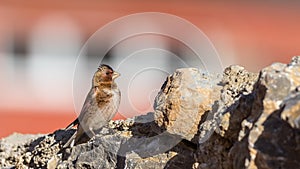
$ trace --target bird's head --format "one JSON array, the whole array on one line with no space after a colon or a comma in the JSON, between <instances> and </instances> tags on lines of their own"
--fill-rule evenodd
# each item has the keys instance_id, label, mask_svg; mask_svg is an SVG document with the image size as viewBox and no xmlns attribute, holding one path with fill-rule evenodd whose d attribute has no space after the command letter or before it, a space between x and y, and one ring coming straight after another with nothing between
<instances>
[{"instance_id":1,"label":"bird's head","mask_svg":"<svg viewBox=\"0 0 300 169\"><path fill-rule=\"evenodd\" d=\"M120 74L112 69L110 66L103 64L101 64L98 68L98 69L95 73L93 79L93 86L99 86L100 83L110 83L114 82L115 79L120 76Z\"/></svg>"}]
</instances>

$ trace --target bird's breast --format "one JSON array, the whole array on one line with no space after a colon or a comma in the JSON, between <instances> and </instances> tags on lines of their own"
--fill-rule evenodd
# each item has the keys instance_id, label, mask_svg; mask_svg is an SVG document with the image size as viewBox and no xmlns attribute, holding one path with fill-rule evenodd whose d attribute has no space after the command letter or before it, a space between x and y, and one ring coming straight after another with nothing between
<instances>
[{"instance_id":1,"label":"bird's breast","mask_svg":"<svg viewBox=\"0 0 300 169\"><path fill-rule=\"evenodd\" d=\"M100 110L101 114L107 114L111 115L112 114L114 115L119 107L120 101L120 93L119 89L115 88L117 89L104 89L100 92L97 94L96 98L98 106L98 107L101 111Z\"/></svg>"}]
</instances>

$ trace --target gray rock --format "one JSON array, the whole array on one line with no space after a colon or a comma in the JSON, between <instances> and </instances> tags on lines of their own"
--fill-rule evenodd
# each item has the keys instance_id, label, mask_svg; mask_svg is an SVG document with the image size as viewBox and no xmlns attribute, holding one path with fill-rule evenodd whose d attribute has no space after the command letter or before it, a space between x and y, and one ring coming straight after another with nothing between
<instances>
[{"instance_id":1,"label":"gray rock","mask_svg":"<svg viewBox=\"0 0 300 169\"><path fill-rule=\"evenodd\" d=\"M212 106L215 101L219 99L220 93L221 88L216 85L220 82L219 76L215 75L214 76L207 73L201 73L198 69L192 68L187 69L178 69L174 74L169 76L164 84L161 89L158 95L155 99L155 123L166 132L171 134L181 136L179 137L190 141L194 138L198 131L198 125L202 118L205 118L205 113L211 110Z\"/></svg>"},{"instance_id":2,"label":"gray rock","mask_svg":"<svg viewBox=\"0 0 300 169\"><path fill-rule=\"evenodd\" d=\"M262 70L259 77L256 74L248 72L239 66L235 66L225 69L222 82L223 87L221 95L221 100L215 105L218 109L211 120L219 125L216 129L206 141L200 144L197 153L197 161L199 164L198 168L294 168L298 168L300 159L300 148L299 150L300 133L298 128L300 112L299 109L299 81L300 75L299 62L299 57L295 57L290 64L286 64L276 63ZM207 121L200 125L200 130L206 130L206 128L201 128Z\"/></svg>"},{"instance_id":3,"label":"gray rock","mask_svg":"<svg viewBox=\"0 0 300 169\"><path fill-rule=\"evenodd\" d=\"M217 75L201 72L195 68L180 69L168 77L155 101L155 112L129 119L112 121L87 143L65 149L61 148L72 134L75 130L59 130L47 135L25 135L15 134L7 138L0 140L0 168L127 168L131 169L144 168L166 168L177 169L186 168L215 169L222 168L226 169L255 168L299 168L300 162L300 57L294 57L290 64L275 63L261 71L260 74L248 72L242 66L231 66L225 69L222 79Z\"/></svg>"},{"instance_id":4,"label":"gray rock","mask_svg":"<svg viewBox=\"0 0 300 169\"><path fill-rule=\"evenodd\" d=\"M292 63L287 65L279 64L274 64L262 70L257 89L265 92L259 92L265 96L261 101L261 109L259 118L254 122L253 126L250 130L248 136L243 139L244 144L248 145L249 156L248 161L245 165L248 168L256 167L261 168L297 168L300 164L300 131L297 127L297 122L300 115L299 106L299 93L298 88L300 85L300 66L298 57L293 59ZM290 119L286 119L288 116Z\"/></svg>"}]
</instances>

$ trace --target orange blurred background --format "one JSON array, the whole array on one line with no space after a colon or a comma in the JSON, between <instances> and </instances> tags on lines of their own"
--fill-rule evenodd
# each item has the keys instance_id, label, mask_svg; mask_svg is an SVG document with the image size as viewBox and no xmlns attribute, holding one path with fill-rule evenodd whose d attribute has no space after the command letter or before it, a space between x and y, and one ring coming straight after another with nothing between
<instances>
[{"instance_id":1,"label":"orange blurred background","mask_svg":"<svg viewBox=\"0 0 300 169\"><path fill-rule=\"evenodd\" d=\"M72 81L76 58L85 41L96 31L104 25L120 17L139 12L161 12L176 15L189 21L195 25L205 33L215 46L219 54L223 66L238 64L251 71L257 72L262 68L274 62L288 62L292 56L299 55L300 51L300 21L300 1L270 1L266 2L256 1L234 1L226 2L220 1L208 2L186 1L130 1L126 0L120 1L108 1L94 0L90 1L76 0L59 1L55 0L47 1L29 0L25 1L9 0L0 2L0 112L0 139L14 132L29 133L49 133L57 129L64 127L75 118L72 91ZM114 119L123 118L120 114Z\"/></svg>"}]
</instances>

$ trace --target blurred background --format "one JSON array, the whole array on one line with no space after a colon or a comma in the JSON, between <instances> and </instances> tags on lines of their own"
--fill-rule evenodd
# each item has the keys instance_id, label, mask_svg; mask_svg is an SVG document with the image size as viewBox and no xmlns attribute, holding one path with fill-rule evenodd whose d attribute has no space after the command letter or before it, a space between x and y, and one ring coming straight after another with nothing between
<instances>
[{"instance_id":1,"label":"blurred background","mask_svg":"<svg viewBox=\"0 0 300 169\"><path fill-rule=\"evenodd\" d=\"M106 24L120 17L140 12L161 12L176 15L189 21L203 31L215 46L224 67L234 64L240 64L250 71L257 72L264 67L274 62L288 62L292 56L299 55L300 51L300 22L299 1L232 1L228 2L218 1L210 2L184 1L110 1L92 0L87 2L82 0L64 1L53 0L49 1L27 0L29 1L3 0L0 4L0 115L0 139L14 132L29 133L48 133L65 126L76 118L72 87L76 60L82 47L94 32ZM92 63L96 60L88 55L84 60L88 63ZM117 114L115 119L126 118L121 114ZM142 108L136 111L146 112L150 110ZM93 53L94 49L89 47L87 53ZM134 96L132 100L140 100L139 96ZM90 86L90 80L82 82ZM155 98L155 91L150 99ZM136 63L128 66L135 67ZM140 106L147 103L142 102Z\"/></svg>"}]
</instances>

